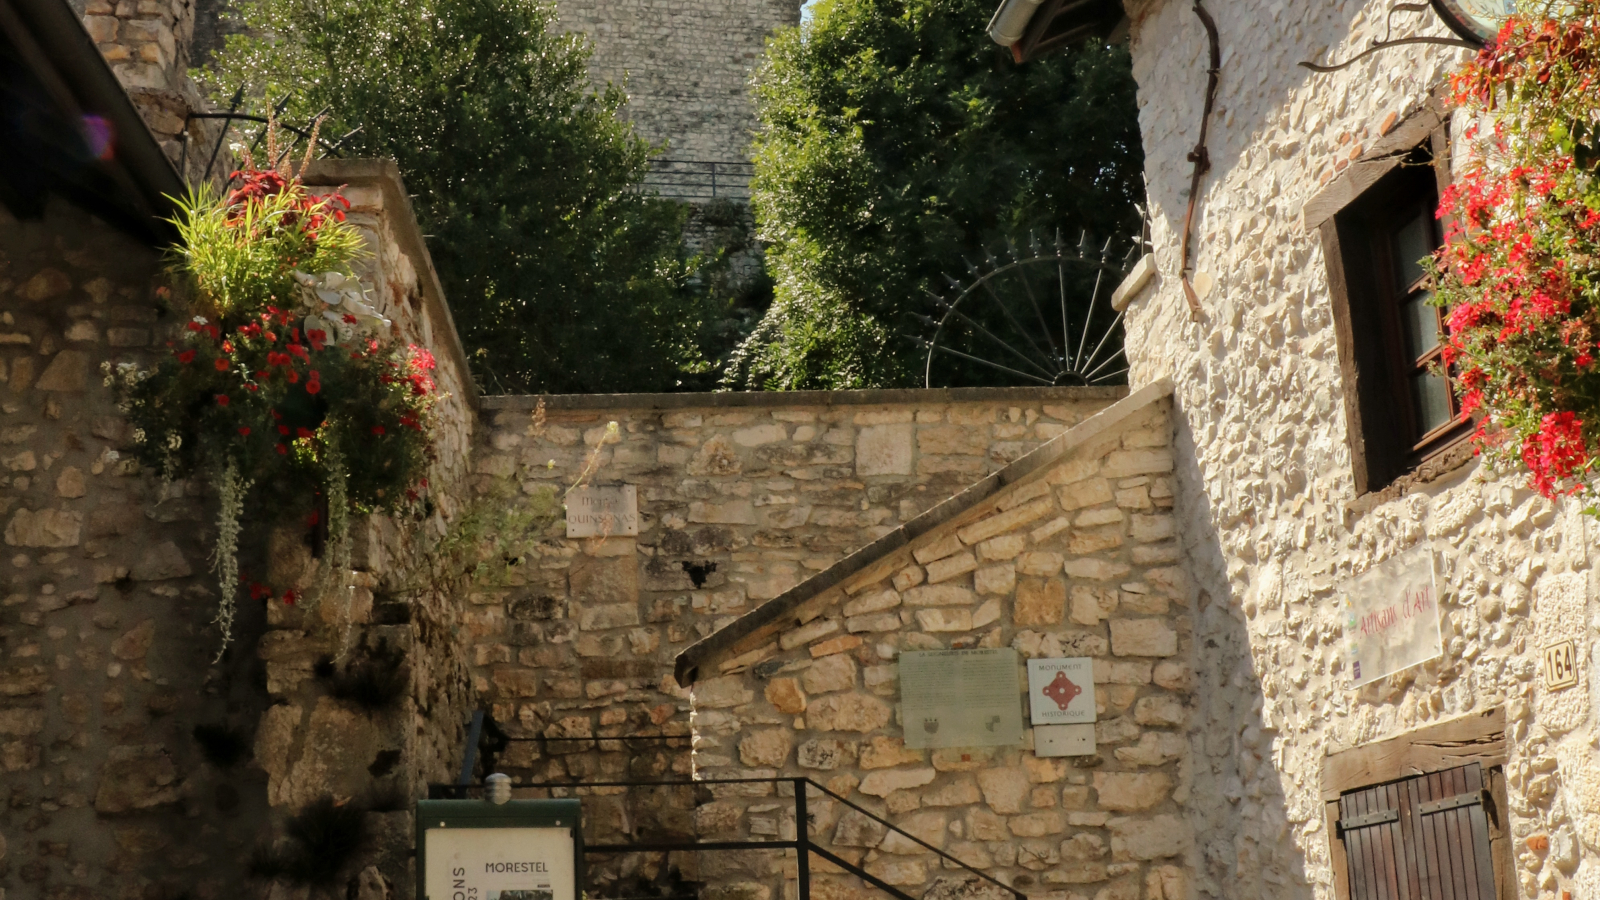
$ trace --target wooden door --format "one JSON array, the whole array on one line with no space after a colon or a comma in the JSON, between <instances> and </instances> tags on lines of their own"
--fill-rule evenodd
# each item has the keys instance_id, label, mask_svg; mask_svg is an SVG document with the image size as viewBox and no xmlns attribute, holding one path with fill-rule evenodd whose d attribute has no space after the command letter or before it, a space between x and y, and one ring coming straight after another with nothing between
<instances>
[{"instance_id":1,"label":"wooden door","mask_svg":"<svg viewBox=\"0 0 1600 900\"><path fill-rule=\"evenodd\" d=\"M1344 850L1349 900L1497 900L1496 883L1489 812L1492 802L1480 763L1471 764L1345 792L1339 797L1338 835Z\"/></svg>"}]
</instances>

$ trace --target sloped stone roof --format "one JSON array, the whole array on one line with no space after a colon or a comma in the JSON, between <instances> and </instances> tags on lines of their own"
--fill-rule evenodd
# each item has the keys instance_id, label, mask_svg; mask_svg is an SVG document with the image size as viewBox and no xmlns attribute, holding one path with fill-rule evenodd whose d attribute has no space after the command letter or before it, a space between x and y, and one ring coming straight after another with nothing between
<instances>
[{"instance_id":1,"label":"sloped stone roof","mask_svg":"<svg viewBox=\"0 0 1600 900\"><path fill-rule=\"evenodd\" d=\"M897 551L931 540L934 533L955 527L999 504L1009 496L1041 478L1057 464L1066 460L1078 449L1090 445L1126 421L1171 395L1172 384L1164 378L1140 389L925 512L685 649L675 659L674 675L680 686L694 685L701 671L718 665L767 638L809 622L828 603L838 601L838 595L826 596L834 587L870 584L886 576L885 563L895 562Z\"/></svg>"}]
</instances>

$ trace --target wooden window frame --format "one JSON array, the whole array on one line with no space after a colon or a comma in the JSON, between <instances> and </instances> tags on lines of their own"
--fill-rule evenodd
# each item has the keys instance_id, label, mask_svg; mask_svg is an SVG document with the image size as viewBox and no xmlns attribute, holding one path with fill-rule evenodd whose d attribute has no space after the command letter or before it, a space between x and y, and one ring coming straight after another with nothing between
<instances>
[{"instance_id":1,"label":"wooden window frame","mask_svg":"<svg viewBox=\"0 0 1600 900\"><path fill-rule=\"evenodd\" d=\"M1413 167L1424 161L1431 166L1435 198L1450 184L1449 114L1438 97L1431 97L1302 207L1305 230L1319 232L1325 261L1342 379L1347 436L1357 497L1392 492L1391 486L1418 473L1430 480L1472 458L1463 452L1472 424L1456 415L1457 401L1452 396L1450 421L1417 438L1411 427L1410 386L1403 381L1416 362L1404 359L1398 315L1379 297L1379 279L1392 274L1388 260L1374 257L1370 221L1378 210L1392 208L1391 197L1407 188ZM1440 237L1447 222L1435 225L1435 240ZM1383 334L1383 340L1370 340L1372 333Z\"/></svg>"},{"instance_id":2,"label":"wooden window frame","mask_svg":"<svg viewBox=\"0 0 1600 900\"><path fill-rule=\"evenodd\" d=\"M1391 738L1327 755L1323 764L1321 787L1336 897L1345 900L1351 897L1347 859L1343 842L1337 834L1341 795L1347 792L1425 774L1439 772L1476 762L1480 763L1490 802L1484 805L1490 827L1490 844L1497 900L1517 900L1518 890L1514 865L1504 769L1507 759L1504 708L1496 708L1432 725Z\"/></svg>"}]
</instances>

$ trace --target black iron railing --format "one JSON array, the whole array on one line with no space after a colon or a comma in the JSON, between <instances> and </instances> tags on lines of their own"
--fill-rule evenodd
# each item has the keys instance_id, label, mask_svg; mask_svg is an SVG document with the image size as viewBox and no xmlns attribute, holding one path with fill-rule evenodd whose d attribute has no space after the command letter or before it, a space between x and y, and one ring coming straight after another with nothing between
<instances>
[{"instance_id":1,"label":"black iron railing","mask_svg":"<svg viewBox=\"0 0 1600 900\"><path fill-rule=\"evenodd\" d=\"M919 900L819 844L809 834L808 796L814 791L864 816L940 858L948 866L959 868L988 882L1017 900L1029 900L1023 892L1003 883L805 776L797 777L727 778L649 781L637 780L597 781L527 782L513 786L513 792L543 791L553 796L583 789L678 786L692 787L740 784L788 784L793 788L795 837L791 839L692 840L678 841L665 840L616 843L583 843L584 855L650 852L796 850L798 898L810 899L810 855L815 855L900 900ZM430 785L430 799L471 799L482 794L483 784Z\"/></svg>"},{"instance_id":2,"label":"black iron railing","mask_svg":"<svg viewBox=\"0 0 1600 900\"><path fill-rule=\"evenodd\" d=\"M525 780L513 785L513 793L539 792L547 796L572 796L590 789L679 787L690 788L740 784L788 785L793 792L795 835L791 840L648 840L633 842L586 842L582 848L585 855L647 852L796 850L798 900L810 900L810 856L815 855L900 900L919 900L819 844L810 836L808 798L814 792L860 814L940 858L948 868L962 869L998 888L1016 900L1028 900L1022 892L998 880L805 776L660 780L647 779L592 781L577 779L559 781ZM453 784L432 784L429 789L429 799L469 799L482 796L483 784L475 775L493 771L496 756L514 742L561 743L574 746L592 741L596 750L625 749L632 743L685 742L679 749L687 750L688 735L601 736L572 738L509 738L483 710L474 711L458 780Z\"/></svg>"},{"instance_id":3,"label":"black iron railing","mask_svg":"<svg viewBox=\"0 0 1600 900\"><path fill-rule=\"evenodd\" d=\"M724 199L748 200L750 196L750 183L753 173L753 164L746 162L728 162L657 159L651 161L650 170L640 186L641 190L667 199L696 200Z\"/></svg>"}]
</instances>

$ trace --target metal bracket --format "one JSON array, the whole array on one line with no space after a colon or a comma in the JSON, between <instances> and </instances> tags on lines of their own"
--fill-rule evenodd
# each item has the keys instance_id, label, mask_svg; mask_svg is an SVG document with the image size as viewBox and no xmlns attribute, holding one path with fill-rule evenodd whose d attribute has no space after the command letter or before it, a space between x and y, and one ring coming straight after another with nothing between
<instances>
[{"instance_id":1,"label":"metal bracket","mask_svg":"<svg viewBox=\"0 0 1600 900\"><path fill-rule=\"evenodd\" d=\"M1337 823L1339 828L1344 831L1381 824L1398 821L1399 809L1390 809L1377 811L1341 819Z\"/></svg>"},{"instance_id":2,"label":"metal bracket","mask_svg":"<svg viewBox=\"0 0 1600 900\"><path fill-rule=\"evenodd\" d=\"M1419 808L1421 815L1427 815L1467 806L1484 804L1487 791L1477 791L1457 795L1450 797L1421 804Z\"/></svg>"}]
</instances>

